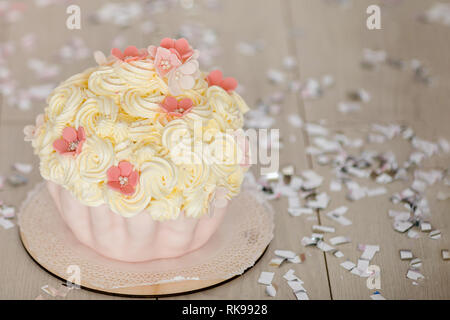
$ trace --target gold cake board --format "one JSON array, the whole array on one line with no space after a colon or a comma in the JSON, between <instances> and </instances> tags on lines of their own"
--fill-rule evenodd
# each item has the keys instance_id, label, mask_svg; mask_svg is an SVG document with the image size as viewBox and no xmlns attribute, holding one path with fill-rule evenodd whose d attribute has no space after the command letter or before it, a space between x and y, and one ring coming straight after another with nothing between
<instances>
[{"instance_id":1,"label":"gold cake board","mask_svg":"<svg viewBox=\"0 0 450 320\"><path fill-rule=\"evenodd\" d=\"M263 255L273 236L273 211L269 205L253 192L243 192L231 201L229 208L222 224L206 245L195 251L178 258L136 263L128 263L105 258L79 242L61 219L46 188L40 183L28 196L19 213L20 236L24 247L33 260L45 270L60 279L65 281L74 275L74 266L79 272L81 288L101 293L137 297L155 297L191 293L217 286L236 278L254 265Z\"/></svg>"}]
</instances>

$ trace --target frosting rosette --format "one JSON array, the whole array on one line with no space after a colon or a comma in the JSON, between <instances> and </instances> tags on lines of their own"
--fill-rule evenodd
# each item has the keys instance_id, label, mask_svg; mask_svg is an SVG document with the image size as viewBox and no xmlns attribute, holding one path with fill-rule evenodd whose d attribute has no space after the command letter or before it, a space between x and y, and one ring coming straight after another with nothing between
<instances>
[{"instance_id":1,"label":"frosting rosette","mask_svg":"<svg viewBox=\"0 0 450 320\"><path fill-rule=\"evenodd\" d=\"M208 213L214 201L229 199L238 193L247 167L241 164L245 156L235 133L243 127L244 114L249 110L244 100L234 91L238 82L232 78L224 78L221 72L216 70L208 74L201 71L198 62L199 52L191 47L186 39L162 39L161 45L140 49L129 47L123 51L113 48L109 57L98 51L94 55L98 65L73 76L60 84L48 97L44 115L39 116L35 126L26 127L26 141L30 141L35 152L40 157L40 170L43 178L62 186L84 205L94 207L106 204L114 212L125 217L131 217L137 214L146 214L159 221L174 220L181 216L196 218Z\"/></svg>"}]
</instances>

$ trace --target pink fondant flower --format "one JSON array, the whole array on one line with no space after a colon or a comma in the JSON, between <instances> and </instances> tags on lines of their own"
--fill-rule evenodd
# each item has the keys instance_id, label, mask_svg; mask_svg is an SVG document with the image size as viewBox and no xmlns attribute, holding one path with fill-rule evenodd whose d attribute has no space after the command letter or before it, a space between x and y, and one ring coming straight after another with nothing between
<instances>
[{"instance_id":1,"label":"pink fondant flower","mask_svg":"<svg viewBox=\"0 0 450 320\"><path fill-rule=\"evenodd\" d=\"M43 124L44 124L44 114L39 114L36 118L34 127L33 125L29 125L24 128L24 132L25 136L24 140L27 141L31 141L38 136Z\"/></svg>"},{"instance_id":2,"label":"pink fondant flower","mask_svg":"<svg viewBox=\"0 0 450 320\"><path fill-rule=\"evenodd\" d=\"M116 58L125 62L129 62L139 60L145 59L148 55L148 51L145 49L139 49L134 46L130 46L125 49L123 53L122 53L120 49L116 48L111 49L111 54L116 57Z\"/></svg>"},{"instance_id":3,"label":"pink fondant flower","mask_svg":"<svg viewBox=\"0 0 450 320\"><path fill-rule=\"evenodd\" d=\"M185 62L194 55L194 51L186 39L182 38L178 39L177 40L168 38L165 38L161 40L160 46L167 49L176 54L177 54L178 58L184 63Z\"/></svg>"},{"instance_id":4,"label":"pink fondant flower","mask_svg":"<svg viewBox=\"0 0 450 320\"><path fill-rule=\"evenodd\" d=\"M159 47L151 46L148 47L148 51L151 57L153 57L156 71L161 78L168 76L168 84L171 95L177 96L182 94L182 90L188 90L194 87L196 79L200 76L198 60L199 53L197 50L193 50L186 39L182 38L177 40L168 38L164 38L161 42Z\"/></svg>"},{"instance_id":5,"label":"pink fondant flower","mask_svg":"<svg viewBox=\"0 0 450 320\"><path fill-rule=\"evenodd\" d=\"M230 92L235 90L238 84L238 83L235 78L230 77L224 78L222 72L219 70L215 70L211 72L210 73L206 79L210 87L211 86L218 86L224 89L225 91Z\"/></svg>"},{"instance_id":6,"label":"pink fondant flower","mask_svg":"<svg viewBox=\"0 0 450 320\"><path fill-rule=\"evenodd\" d=\"M61 154L68 155L73 155L81 153L83 143L86 139L85 131L84 131L83 127L79 127L78 130L71 127L67 127L63 129L62 138L54 141L53 146L56 151Z\"/></svg>"},{"instance_id":7,"label":"pink fondant flower","mask_svg":"<svg viewBox=\"0 0 450 320\"><path fill-rule=\"evenodd\" d=\"M179 60L183 63L193 57L198 58L198 51L192 49L187 40L183 38L177 40L168 38L163 38L160 43L160 48L164 48L168 50L172 53L176 55ZM155 58L157 51L157 47L153 46L149 46L148 50L151 56Z\"/></svg>"},{"instance_id":8,"label":"pink fondant flower","mask_svg":"<svg viewBox=\"0 0 450 320\"><path fill-rule=\"evenodd\" d=\"M165 112L172 116L180 117L183 116L189 112L190 112L193 106L193 103L191 99L187 98L182 99L179 101L175 98L171 96L167 96L164 100L161 105Z\"/></svg>"},{"instance_id":9,"label":"pink fondant flower","mask_svg":"<svg viewBox=\"0 0 450 320\"><path fill-rule=\"evenodd\" d=\"M162 47L158 47L155 54L154 59L155 68L160 77L165 77L168 73L182 64L180 60L175 53L174 53L167 49Z\"/></svg>"},{"instance_id":10,"label":"pink fondant flower","mask_svg":"<svg viewBox=\"0 0 450 320\"><path fill-rule=\"evenodd\" d=\"M129 196L135 193L135 186L137 185L139 178L139 173L133 170L133 166L130 162L126 161L120 161L118 166L113 166L108 169L107 173L108 183L107 183L109 187L125 195Z\"/></svg>"},{"instance_id":11,"label":"pink fondant flower","mask_svg":"<svg viewBox=\"0 0 450 320\"><path fill-rule=\"evenodd\" d=\"M188 90L192 89L195 85L196 80L200 75L199 68L199 64L197 60L189 60L179 67L171 71L168 76L168 86L171 94L177 96L182 94L182 90Z\"/></svg>"}]
</instances>

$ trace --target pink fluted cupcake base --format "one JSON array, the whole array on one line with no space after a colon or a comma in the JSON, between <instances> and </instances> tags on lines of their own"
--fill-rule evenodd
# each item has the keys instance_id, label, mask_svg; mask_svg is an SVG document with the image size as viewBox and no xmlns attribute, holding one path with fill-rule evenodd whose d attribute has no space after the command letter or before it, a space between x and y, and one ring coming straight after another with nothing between
<instances>
[{"instance_id":1,"label":"pink fluted cupcake base","mask_svg":"<svg viewBox=\"0 0 450 320\"><path fill-rule=\"evenodd\" d=\"M79 241L105 257L128 262L138 262L158 259L178 257L197 249L204 245L218 228L226 212L227 205L220 208L214 207L211 215L206 215L200 219L186 218L181 214L179 218L175 220L161 222L153 220L149 214L140 213L130 218L126 218L111 211L107 205L103 205L96 207L85 206L75 199L69 191L52 182L47 182L47 187L63 220Z\"/></svg>"},{"instance_id":2,"label":"pink fluted cupcake base","mask_svg":"<svg viewBox=\"0 0 450 320\"><path fill-rule=\"evenodd\" d=\"M107 258L78 241L67 225L62 219L49 192L44 184L39 184L29 195L22 205L18 214L21 238L25 248L32 258L46 270L60 278L67 279L79 268L81 286L106 293L147 296L181 293L202 289L239 275L252 266L263 253L273 237L273 212L268 204L259 198L256 192L244 191L232 200L218 228L206 243L198 249L176 258L155 260L131 263Z\"/></svg>"}]
</instances>

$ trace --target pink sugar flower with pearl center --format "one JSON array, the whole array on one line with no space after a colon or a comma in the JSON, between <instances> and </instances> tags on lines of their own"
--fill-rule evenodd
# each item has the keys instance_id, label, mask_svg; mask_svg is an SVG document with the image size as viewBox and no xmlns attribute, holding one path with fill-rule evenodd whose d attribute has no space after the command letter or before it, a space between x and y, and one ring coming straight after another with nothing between
<instances>
[{"instance_id":1,"label":"pink sugar flower with pearl center","mask_svg":"<svg viewBox=\"0 0 450 320\"><path fill-rule=\"evenodd\" d=\"M162 103L161 106L167 114L171 115L172 116L180 117L185 115L189 112L190 112L193 106L193 103L191 99L187 98L182 99L178 101L175 97L169 96L167 96Z\"/></svg>"},{"instance_id":2,"label":"pink sugar flower with pearl center","mask_svg":"<svg viewBox=\"0 0 450 320\"><path fill-rule=\"evenodd\" d=\"M113 189L125 195L129 196L135 194L135 188L138 182L139 178L139 173L133 169L133 165L127 161L120 161L118 166L112 166L107 170L108 186Z\"/></svg>"},{"instance_id":3,"label":"pink sugar flower with pearl center","mask_svg":"<svg viewBox=\"0 0 450 320\"><path fill-rule=\"evenodd\" d=\"M182 38L177 40L168 38L164 38L160 43L160 47L152 46L147 47L150 55L154 60L155 68L159 76L163 78L168 77L168 84L170 93L175 96L181 95L183 91L192 89L200 75L198 62L199 52L191 47L186 39Z\"/></svg>"},{"instance_id":4,"label":"pink sugar flower with pearl center","mask_svg":"<svg viewBox=\"0 0 450 320\"><path fill-rule=\"evenodd\" d=\"M235 90L238 84L238 83L235 78L230 77L224 78L222 72L219 70L215 70L210 72L206 79L208 83L209 86L218 86L224 89L225 91L230 92Z\"/></svg>"},{"instance_id":5,"label":"pink sugar flower with pearl center","mask_svg":"<svg viewBox=\"0 0 450 320\"><path fill-rule=\"evenodd\" d=\"M173 53L177 55L177 56L183 63L186 62L189 58L193 56L194 52L194 51L186 39L182 38L176 40L174 39L169 38L165 38L161 40L160 46L169 50Z\"/></svg>"},{"instance_id":6,"label":"pink sugar flower with pearl center","mask_svg":"<svg viewBox=\"0 0 450 320\"><path fill-rule=\"evenodd\" d=\"M167 49L162 47L157 47L156 52L154 59L155 59L155 67L159 75L162 77L166 76L169 72L178 67L182 64L176 54Z\"/></svg>"},{"instance_id":7,"label":"pink sugar flower with pearl center","mask_svg":"<svg viewBox=\"0 0 450 320\"><path fill-rule=\"evenodd\" d=\"M53 146L56 151L61 154L66 155L78 155L82 150L82 146L86 139L85 131L84 131L83 127L79 127L77 131L75 128L69 127L63 128L62 138L54 141Z\"/></svg>"},{"instance_id":8,"label":"pink sugar flower with pearl center","mask_svg":"<svg viewBox=\"0 0 450 320\"><path fill-rule=\"evenodd\" d=\"M138 49L137 47L133 46L128 46L123 52L119 49L114 47L111 51L111 55L112 55L118 59L124 61L124 62L128 62L145 59L148 55L148 53L147 49Z\"/></svg>"}]
</instances>

